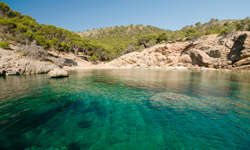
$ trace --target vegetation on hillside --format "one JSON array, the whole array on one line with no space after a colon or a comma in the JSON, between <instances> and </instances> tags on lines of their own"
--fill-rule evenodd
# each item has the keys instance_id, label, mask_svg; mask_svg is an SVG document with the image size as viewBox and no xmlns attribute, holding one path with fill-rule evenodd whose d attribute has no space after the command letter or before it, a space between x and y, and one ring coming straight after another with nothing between
<instances>
[{"instance_id":1,"label":"vegetation on hillside","mask_svg":"<svg viewBox=\"0 0 250 150\"><path fill-rule=\"evenodd\" d=\"M1 42L0 43L0 47L6 49L10 49L9 44L10 43L6 40L5 40Z\"/></svg>"},{"instance_id":2,"label":"vegetation on hillside","mask_svg":"<svg viewBox=\"0 0 250 150\"><path fill-rule=\"evenodd\" d=\"M34 41L39 46L46 50L54 50L58 51L58 54L63 51L67 52L71 52L85 56L85 54L90 61L108 61L129 52L141 50L159 43L163 43L179 41L195 40L196 39L203 35L214 34L224 35L239 31L250 31L250 21L249 17L242 20L229 20L219 21L216 19L211 19L210 22L202 24L199 22L194 25L184 27L180 30L174 31L161 29L156 27L139 25L118 26L106 28L95 29L88 31L75 33L62 28L51 25L40 24L33 18L27 15L23 15L19 12L10 10L12 9L6 4L0 1L0 47L7 49L9 49L9 43L15 44L19 43L29 45Z\"/></svg>"},{"instance_id":3,"label":"vegetation on hillside","mask_svg":"<svg viewBox=\"0 0 250 150\"><path fill-rule=\"evenodd\" d=\"M166 31L163 29L159 28L148 25L148 26L139 25L135 25L131 24L132 25L117 27L119 26L105 28L95 29L89 31L77 33L83 37L91 39L91 40L102 44L105 48L110 50L111 51L110 55L111 59L124 54L130 52L143 49L147 47L151 46L149 42L147 45L139 44L138 43L139 40L148 35L164 33Z\"/></svg>"},{"instance_id":4,"label":"vegetation on hillside","mask_svg":"<svg viewBox=\"0 0 250 150\"><path fill-rule=\"evenodd\" d=\"M72 52L76 53L80 51L84 52L87 55L95 57L95 53L104 51L104 48L99 44L95 42L88 40L90 39L83 38L79 35L73 32L51 25L40 24L31 17L27 15L23 15L19 12L15 11L12 11L8 5L0 1L0 37L1 45L5 46L7 41L13 43L30 44L34 41L36 41L37 45L42 46L46 50L56 50L59 52L63 51L68 52L72 51Z\"/></svg>"},{"instance_id":5,"label":"vegetation on hillside","mask_svg":"<svg viewBox=\"0 0 250 150\"><path fill-rule=\"evenodd\" d=\"M226 20L220 21L216 19L212 18L209 22L202 24L198 22L194 25L186 26L179 30L175 31L167 30L163 30L155 27L138 25L134 26L133 25L117 27L113 27L96 29L79 33L82 37L89 38L94 41L95 41L104 45L117 56L133 51L139 50L161 43L166 43L180 41L178 42L190 41L188 40L194 41L198 38L204 35L215 34L221 35L225 35L239 31L250 31L250 18L248 17L242 20Z\"/></svg>"},{"instance_id":6,"label":"vegetation on hillside","mask_svg":"<svg viewBox=\"0 0 250 150\"><path fill-rule=\"evenodd\" d=\"M160 34L157 40L157 42L161 42L163 41L167 42L181 40L179 41L195 40L200 37L204 35L214 34L218 34L219 36L224 35L225 35L236 32L237 31L250 31L250 20L248 16L246 19L240 20L224 20L220 21L217 19L212 18L209 22L202 24L199 22L198 22L194 25L186 26L181 29L182 30L177 31L173 31L168 33ZM174 37L173 35L174 33Z\"/></svg>"}]
</instances>

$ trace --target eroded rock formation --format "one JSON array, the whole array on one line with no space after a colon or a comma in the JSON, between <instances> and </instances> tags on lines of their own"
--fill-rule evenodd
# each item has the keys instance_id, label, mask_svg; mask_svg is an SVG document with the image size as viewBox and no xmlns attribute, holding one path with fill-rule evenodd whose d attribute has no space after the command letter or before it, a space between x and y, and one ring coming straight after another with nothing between
<instances>
[{"instance_id":1,"label":"eroded rock formation","mask_svg":"<svg viewBox=\"0 0 250 150\"><path fill-rule=\"evenodd\" d=\"M204 36L200 38L194 42L180 42L164 44L157 45L153 47L145 49L141 52L133 52L120 57L116 59L109 63L110 65L118 67L138 67L142 68L159 67L179 67L177 66L191 67L198 66L203 67L220 69L249 70L250 68L250 32L237 32L237 33L225 36L212 35Z\"/></svg>"},{"instance_id":2,"label":"eroded rock formation","mask_svg":"<svg viewBox=\"0 0 250 150\"><path fill-rule=\"evenodd\" d=\"M47 58L42 60L36 59L32 59L24 56L19 53L15 52L12 50L5 50L0 48L0 76L18 75L27 74L45 74L49 72L55 68L61 68L65 66L77 66L77 64L74 60L65 58L59 58L51 56L49 57L45 57Z\"/></svg>"}]
</instances>

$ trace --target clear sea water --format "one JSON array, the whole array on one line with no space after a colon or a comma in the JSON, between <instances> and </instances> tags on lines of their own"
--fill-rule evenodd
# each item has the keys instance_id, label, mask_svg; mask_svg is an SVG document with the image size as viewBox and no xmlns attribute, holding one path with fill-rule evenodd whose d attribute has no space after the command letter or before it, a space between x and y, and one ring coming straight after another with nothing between
<instances>
[{"instance_id":1,"label":"clear sea water","mask_svg":"<svg viewBox=\"0 0 250 150\"><path fill-rule=\"evenodd\" d=\"M214 71L206 72L179 71L127 69L115 69L113 70L90 70L72 71L69 78L52 79L45 75L10 76L0 78L0 150L38 149L76 150L162 150L168 149L175 150L210 150L214 149L223 150L250 150L250 73L230 72L218 72Z\"/></svg>"}]
</instances>

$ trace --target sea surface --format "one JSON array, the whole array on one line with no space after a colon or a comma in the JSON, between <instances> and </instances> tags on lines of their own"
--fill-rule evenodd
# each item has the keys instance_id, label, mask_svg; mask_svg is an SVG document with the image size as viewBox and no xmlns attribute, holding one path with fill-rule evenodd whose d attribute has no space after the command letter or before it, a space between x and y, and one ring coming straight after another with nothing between
<instances>
[{"instance_id":1,"label":"sea surface","mask_svg":"<svg viewBox=\"0 0 250 150\"><path fill-rule=\"evenodd\" d=\"M32 75L0 77L0 150L34 150L53 149L62 150L164 150L211 150L215 149L222 150L250 150L250 73L238 72L219 72L215 71L199 72L173 70L121 69L102 70L83 70L70 72L70 78L52 79L45 75Z\"/></svg>"}]
</instances>

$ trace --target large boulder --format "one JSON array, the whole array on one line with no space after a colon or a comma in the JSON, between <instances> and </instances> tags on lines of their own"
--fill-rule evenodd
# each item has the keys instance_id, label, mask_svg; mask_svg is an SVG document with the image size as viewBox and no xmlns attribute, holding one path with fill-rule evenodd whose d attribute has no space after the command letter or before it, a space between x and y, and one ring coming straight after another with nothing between
<instances>
[{"instance_id":1,"label":"large boulder","mask_svg":"<svg viewBox=\"0 0 250 150\"><path fill-rule=\"evenodd\" d=\"M69 76L68 72L62 69L56 68L52 70L47 74L52 78L57 78L68 77Z\"/></svg>"},{"instance_id":2,"label":"large boulder","mask_svg":"<svg viewBox=\"0 0 250 150\"><path fill-rule=\"evenodd\" d=\"M236 62L236 63L233 64L233 67L238 67L244 65L249 65L250 63L250 57L249 57L245 59L243 59L241 60Z\"/></svg>"},{"instance_id":3,"label":"large boulder","mask_svg":"<svg viewBox=\"0 0 250 150\"><path fill-rule=\"evenodd\" d=\"M179 59L179 62L184 63L192 63L192 60L188 54L183 54L185 55L181 55Z\"/></svg>"},{"instance_id":4,"label":"large boulder","mask_svg":"<svg viewBox=\"0 0 250 150\"><path fill-rule=\"evenodd\" d=\"M199 50L192 50L191 53L191 57L193 61L193 64L200 64L198 65L208 67L210 65L214 63L214 59L210 57L203 51Z\"/></svg>"}]
</instances>

